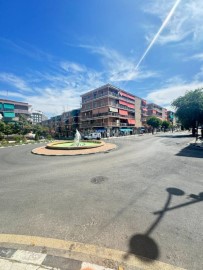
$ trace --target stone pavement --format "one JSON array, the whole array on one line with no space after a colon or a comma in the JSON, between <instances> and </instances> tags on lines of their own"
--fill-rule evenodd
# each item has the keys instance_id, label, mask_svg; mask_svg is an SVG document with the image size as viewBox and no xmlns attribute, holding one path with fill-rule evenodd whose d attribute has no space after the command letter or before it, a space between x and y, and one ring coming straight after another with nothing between
<instances>
[{"instance_id":1,"label":"stone pavement","mask_svg":"<svg viewBox=\"0 0 203 270\"><path fill-rule=\"evenodd\" d=\"M46 254L27 251L23 250L19 250L8 248L0 248L0 270L57 270L112 270L112 269L101 266L94 264L71 259L48 255ZM124 269L120 267L119 270Z\"/></svg>"},{"instance_id":2,"label":"stone pavement","mask_svg":"<svg viewBox=\"0 0 203 270\"><path fill-rule=\"evenodd\" d=\"M48 156L68 156L83 155L100 153L107 152L111 150L116 149L117 146L115 144L109 143L104 143L104 145L100 146L101 147L87 149L69 150L61 150L47 149L46 146L41 147L33 149L32 152L34 154Z\"/></svg>"},{"instance_id":3,"label":"stone pavement","mask_svg":"<svg viewBox=\"0 0 203 270\"><path fill-rule=\"evenodd\" d=\"M0 270L43 270L47 269L52 270L185 270L179 267L155 260L152 260L129 253L117 250L82 243L57 239L32 236L0 234Z\"/></svg>"}]
</instances>

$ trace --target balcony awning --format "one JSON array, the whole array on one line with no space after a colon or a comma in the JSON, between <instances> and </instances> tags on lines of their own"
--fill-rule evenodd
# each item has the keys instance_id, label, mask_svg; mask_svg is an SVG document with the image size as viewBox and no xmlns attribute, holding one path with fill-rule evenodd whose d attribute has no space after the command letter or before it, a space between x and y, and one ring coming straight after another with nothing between
<instances>
[{"instance_id":1,"label":"balcony awning","mask_svg":"<svg viewBox=\"0 0 203 270\"><path fill-rule=\"evenodd\" d=\"M145 106L147 104L146 100L143 100L142 98L142 102Z\"/></svg>"},{"instance_id":2,"label":"balcony awning","mask_svg":"<svg viewBox=\"0 0 203 270\"><path fill-rule=\"evenodd\" d=\"M120 128L119 130L123 132L128 132L132 131L132 128Z\"/></svg>"},{"instance_id":3,"label":"balcony awning","mask_svg":"<svg viewBox=\"0 0 203 270\"><path fill-rule=\"evenodd\" d=\"M128 112L124 110L119 109L119 114L122 115L127 116L128 114Z\"/></svg>"},{"instance_id":4,"label":"balcony awning","mask_svg":"<svg viewBox=\"0 0 203 270\"><path fill-rule=\"evenodd\" d=\"M7 118L14 118L15 117L15 113L13 112L3 112L4 117Z\"/></svg>"},{"instance_id":5,"label":"balcony awning","mask_svg":"<svg viewBox=\"0 0 203 270\"><path fill-rule=\"evenodd\" d=\"M119 104L126 106L130 108L136 109L135 108L135 106L134 105L124 101L120 100L119 99Z\"/></svg>"},{"instance_id":6,"label":"balcony awning","mask_svg":"<svg viewBox=\"0 0 203 270\"><path fill-rule=\"evenodd\" d=\"M14 110L14 104L10 104L4 103L3 107L4 105L4 109Z\"/></svg>"},{"instance_id":7,"label":"balcony awning","mask_svg":"<svg viewBox=\"0 0 203 270\"><path fill-rule=\"evenodd\" d=\"M118 112L118 109L117 108L109 107L109 111L112 112Z\"/></svg>"},{"instance_id":8,"label":"balcony awning","mask_svg":"<svg viewBox=\"0 0 203 270\"><path fill-rule=\"evenodd\" d=\"M128 119L128 124L135 124L135 120L133 119Z\"/></svg>"},{"instance_id":9,"label":"balcony awning","mask_svg":"<svg viewBox=\"0 0 203 270\"><path fill-rule=\"evenodd\" d=\"M130 99L134 100L136 99L132 96L128 94L121 91L118 93L122 96L128 97Z\"/></svg>"},{"instance_id":10,"label":"balcony awning","mask_svg":"<svg viewBox=\"0 0 203 270\"><path fill-rule=\"evenodd\" d=\"M106 130L106 128L102 127L101 128L97 128L96 131L97 132L105 132Z\"/></svg>"},{"instance_id":11,"label":"balcony awning","mask_svg":"<svg viewBox=\"0 0 203 270\"><path fill-rule=\"evenodd\" d=\"M143 111L147 111L147 108L142 108Z\"/></svg>"}]
</instances>

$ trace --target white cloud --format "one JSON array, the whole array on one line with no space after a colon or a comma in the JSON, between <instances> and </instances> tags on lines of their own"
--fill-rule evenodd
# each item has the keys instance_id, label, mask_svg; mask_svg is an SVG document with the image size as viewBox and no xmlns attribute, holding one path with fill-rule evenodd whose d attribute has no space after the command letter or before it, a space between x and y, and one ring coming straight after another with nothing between
<instances>
[{"instance_id":1,"label":"white cloud","mask_svg":"<svg viewBox=\"0 0 203 270\"><path fill-rule=\"evenodd\" d=\"M83 46L92 52L98 54L103 67L100 72L75 62L66 61L56 62L55 67L48 72L32 71L24 77L22 78L11 73L0 73L0 81L2 81L10 87L5 88L9 90L9 99L17 98L25 102L29 102L35 110L40 110L50 116L53 115L60 114L65 110L69 110L80 107L80 102L81 100L80 95L88 91L96 88L109 82L112 83L117 83L118 87L120 82L123 82L135 80L141 80L152 77L157 77L158 73L148 70L136 70L136 65L134 59L125 57L116 51L105 47ZM5 92L1 96L5 96Z\"/></svg>"},{"instance_id":2,"label":"white cloud","mask_svg":"<svg viewBox=\"0 0 203 270\"><path fill-rule=\"evenodd\" d=\"M15 42L11 40L1 37L0 36L0 40L3 45L6 45L6 47L23 55L34 59L38 61L44 61L45 59L49 61L53 61L54 59L54 57L48 53L41 50L33 45L30 44L24 41L18 41L18 43Z\"/></svg>"},{"instance_id":3,"label":"white cloud","mask_svg":"<svg viewBox=\"0 0 203 270\"><path fill-rule=\"evenodd\" d=\"M196 54L186 58L186 60L194 60L203 61L203 53L199 53L197 54Z\"/></svg>"},{"instance_id":4,"label":"white cloud","mask_svg":"<svg viewBox=\"0 0 203 270\"><path fill-rule=\"evenodd\" d=\"M12 86L11 89L8 86L8 98L13 99L17 98L22 101L27 102L32 105L33 109L42 111L48 115L51 116L58 114L60 114L65 110L69 110L80 107L80 102L81 100L80 95L85 92L93 89L106 83L103 77L103 74L94 70L87 68L75 63L71 62L64 62L66 65L67 70L56 67L57 72L55 71L43 73L43 72L34 71L30 74L26 75L23 79L13 74L9 73L0 73L0 81L2 81L9 86ZM0 89L0 96L7 97L7 91ZM13 92L13 87L15 87L17 91ZM58 67L61 67L60 62Z\"/></svg>"},{"instance_id":5,"label":"white cloud","mask_svg":"<svg viewBox=\"0 0 203 270\"><path fill-rule=\"evenodd\" d=\"M88 49L93 53L98 54L101 56L101 61L103 65L104 69L105 77L107 82L123 82L137 80L145 79L147 78L160 76L157 72L148 70L139 70L137 69L135 59L128 57L126 57L115 50L104 47L98 47L86 45L81 45L79 46Z\"/></svg>"},{"instance_id":6,"label":"white cloud","mask_svg":"<svg viewBox=\"0 0 203 270\"><path fill-rule=\"evenodd\" d=\"M65 88L63 89L58 89L48 88L48 87L44 89L41 96L30 96L25 99L32 105L33 109L42 111L48 115L51 116L55 115L60 114L64 111L75 109L75 108L79 108L80 104L80 93L75 92L74 89Z\"/></svg>"},{"instance_id":7,"label":"white cloud","mask_svg":"<svg viewBox=\"0 0 203 270\"><path fill-rule=\"evenodd\" d=\"M86 70L87 69L83 66L77 63L70 62L66 61L60 63L61 68L68 72L85 72Z\"/></svg>"},{"instance_id":8,"label":"white cloud","mask_svg":"<svg viewBox=\"0 0 203 270\"><path fill-rule=\"evenodd\" d=\"M194 79L197 80L203 80L203 65L200 69L200 71L195 75Z\"/></svg>"},{"instance_id":9,"label":"white cloud","mask_svg":"<svg viewBox=\"0 0 203 270\"><path fill-rule=\"evenodd\" d=\"M25 99L27 96L20 93L7 90L0 90L0 96L1 96L5 99L10 99L14 97L21 98L21 99Z\"/></svg>"},{"instance_id":10,"label":"white cloud","mask_svg":"<svg viewBox=\"0 0 203 270\"><path fill-rule=\"evenodd\" d=\"M166 107L170 106L173 100L180 96L184 95L188 90L194 90L203 87L203 81L201 82L195 81L191 83L175 84L168 85L160 89L152 90L146 97L147 100L154 103L159 104Z\"/></svg>"},{"instance_id":11,"label":"white cloud","mask_svg":"<svg viewBox=\"0 0 203 270\"><path fill-rule=\"evenodd\" d=\"M199 42L203 40L203 0L182 0L176 11L162 34L159 37L158 42L161 44L165 44L171 42L178 42L183 41L186 37L190 36L192 37L191 41ZM176 0L160 0L156 1L152 0L146 4L143 8L145 12L152 14L159 18L163 22L166 16L171 8L174 4ZM154 33L150 33L146 39L151 40L157 30L154 29Z\"/></svg>"},{"instance_id":12,"label":"white cloud","mask_svg":"<svg viewBox=\"0 0 203 270\"><path fill-rule=\"evenodd\" d=\"M9 73L0 73L0 81L1 81L14 87L22 91L32 91L31 89L25 81L25 80L13 74Z\"/></svg>"}]
</instances>

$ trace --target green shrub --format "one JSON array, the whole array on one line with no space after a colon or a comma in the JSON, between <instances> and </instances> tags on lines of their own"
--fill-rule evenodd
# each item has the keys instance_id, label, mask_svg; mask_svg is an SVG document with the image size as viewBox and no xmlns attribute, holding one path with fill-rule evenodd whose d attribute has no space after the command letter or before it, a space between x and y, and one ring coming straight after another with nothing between
<instances>
[{"instance_id":1,"label":"green shrub","mask_svg":"<svg viewBox=\"0 0 203 270\"><path fill-rule=\"evenodd\" d=\"M4 146L8 145L8 141L5 139L4 138L1 142L2 145Z\"/></svg>"},{"instance_id":2,"label":"green shrub","mask_svg":"<svg viewBox=\"0 0 203 270\"><path fill-rule=\"evenodd\" d=\"M0 140L3 140L4 139L4 135L1 131L0 133Z\"/></svg>"},{"instance_id":3,"label":"green shrub","mask_svg":"<svg viewBox=\"0 0 203 270\"><path fill-rule=\"evenodd\" d=\"M39 136L37 132L35 135L35 141L39 141Z\"/></svg>"},{"instance_id":4,"label":"green shrub","mask_svg":"<svg viewBox=\"0 0 203 270\"><path fill-rule=\"evenodd\" d=\"M49 133L46 138L48 140L52 140L52 137Z\"/></svg>"},{"instance_id":5,"label":"green shrub","mask_svg":"<svg viewBox=\"0 0 203 270\"><path fill-rule=\"evenodd\" d=\"M22 141L23 143L27 143L27 138L24 136L23 135Z\"/></svg>"},{"instance_id":6,"label":"green shrub","mask_svg":"<svg viewBox=\"0 0 203 270\"><path fill-rule=\"evenodd\" d=\"M20 143L22 139L22 136L20 135L16 135L15 134L14 139L16 143Z\"/></svg>"}]
</instances>

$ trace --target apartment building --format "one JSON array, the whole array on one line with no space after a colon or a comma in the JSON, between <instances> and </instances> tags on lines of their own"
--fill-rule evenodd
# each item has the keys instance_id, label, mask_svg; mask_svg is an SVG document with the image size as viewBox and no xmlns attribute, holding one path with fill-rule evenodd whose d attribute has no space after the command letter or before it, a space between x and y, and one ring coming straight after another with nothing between
<instances>
[{"instance_id":1,"label":"apartment building","mask_svg":"<svg viewBox=\"0 0 203 270\"><path fill-rule=\"evenodd\" d=\"M80 129L80 108L72 110L71 111L65 112L62 115L61 124L61 128L63 132L64 136L73 136L75 133L76 129Z\"/></svg>"},{"instance_id":2,"label":"apartment building","mask_svg":"<svg viewBox=\"0 0 203 270\"><path fill-rule=\"evenodd\" d=\"M73 137L75 133L76 129L80 129L80 109L73 109L75 110L68 111L56 116L52 117L48 120L42 121L41 125L48 127L53 135L57 133L58 134L63 137Z\"/></svg>"},{"instance_id":3,"label":"apartment building","mask_svg":"<svg viewBox=\"0 0 203 270\"><path fill-rule=\"evenodd\" d=\"M19 115L22 115L29 119L30 118L30 114L29 110L31 106L27 103L10 100L4 99L0 99L0 113L2 116L4 121L8 122L11 121L18 121L19 119Z\"/></svg>"},{"instance_id":4,"label":"apartment building","mask_svg":"<svg viewBox=\"0 0 203 270\"><path fill-rule=\"evenodd\" d=\"M39 111L32 111L31 114L32 123L35 124L41 123L41 122L46 120L48 119L44 114L43 112Z\"/></svg>"},{"instance_id":5,"label":"apartment building","mask_svg":"<svg viewBox=\"0 0 203 270\"><path fill-rule=\"evenodd\" d=\"M167 119L170 123L171 122L172 125L175 125L176 124L175 113L172 111L167 111Z\"/></svg>"},{"instance_id":6,"label":"apartment building","mask_svg":"<svg viewBox=\"0 0 203 270\"><path fill-rule=\"evenodd\" d=\"M110 84L105 85L93 90L86 93L81 96L82 100L81 117L81 123L80 128L83 132L87 132L94 131L101 132L105 137L105 134L114 135L118 135L124 133L128 133L133 134L135 127L135 96Z\"/></svg>"},{"instance_id":7,"label":"apartment building","mask_svg":"<svg viewBox=\"0 0 203 270\"><path fill-rule=\"evenodd\" d=\"M144 127L146 125L147 117L147 104L146 100L143 99L139 97L135 96L135 125L137 128L142 127Z\"/></svg>"},{"instance_id":8,"label":"apartment building","mask_svg":"<svg viewBox=\"0 0 203 270\"><path fill-rule=\"evenodd\" d=\"M154 116L161 119L162 120L167 120L167 109L164 108L159 105L153 103L149 103L147 106L147 113L148 117L150 116Z\"/></svg>"}]
</instances>

